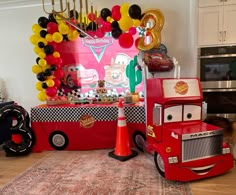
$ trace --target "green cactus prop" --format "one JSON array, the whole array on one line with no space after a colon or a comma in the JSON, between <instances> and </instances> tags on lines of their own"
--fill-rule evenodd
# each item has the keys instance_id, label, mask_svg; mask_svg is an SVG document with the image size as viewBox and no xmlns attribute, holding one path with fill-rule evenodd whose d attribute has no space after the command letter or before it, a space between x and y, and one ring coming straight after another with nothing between
<instances>
[{"instance_id":1,"label":"green cactus prop","mask_svg":"<svg viewBox=\"0 0 236 195\"><path fill-rule=\"evenodd\" d=\"M142 74L141 69L138 64L137 61L137 56L135 56L133 60L130 61L129 65L127 65L126 70L126 75L129 79L129 83L130 91L131 93L135 93L135 89L137 85L141 83L142 79Z\"/></svg>"}]
</instances>

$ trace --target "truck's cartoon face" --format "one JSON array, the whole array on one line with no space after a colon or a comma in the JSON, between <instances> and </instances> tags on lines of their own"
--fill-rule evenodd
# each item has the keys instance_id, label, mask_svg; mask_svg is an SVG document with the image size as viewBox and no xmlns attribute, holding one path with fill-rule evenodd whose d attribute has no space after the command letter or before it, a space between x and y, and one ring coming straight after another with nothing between
<instances>
[{"instance_id":1,"label":"truck's cartoon face","mask_svg":"<svg viewBox=\"0 0 236 195\"><path fill-rule=\"evenodd\" d=\"M105 75L104 80L105 78L106 82L116 86L119 85L123 86L124 87L128 85L128 80L125 74L125 70L127 65L129 64L130 58L128 55L121 53L122 54L117 54L114 60L111 60L111 65L109 66L104 66L105 71Z\"/></svg>"},{"instance_id":2,"label":"truck's cartoon face","mask_svg":"<svg viewBox=\"0 0 236 195\"><path fill-rule=\"evenodd\" d=\"M201 120L201 106L197 105L174 105L176 106L171 106L164 109L164 121L165 123L174 122L188 121Z\"/></svg>"},{"instance_id":3,"label":"truck's cartoon face","mask_svg":"<svg viewBox=\"0 0 236 195\"><path fill-rule=\"evenodd\" d=\"M64 76L63 80L62 80L65 85L70 88L78 87L82 87L84 85L91 85L96 84L96 83L98 79L98 74L96 70L94 69L86 69L80 64L78 65L65 65L63 68L64 72Z\"/></svg>"}]
</instances>

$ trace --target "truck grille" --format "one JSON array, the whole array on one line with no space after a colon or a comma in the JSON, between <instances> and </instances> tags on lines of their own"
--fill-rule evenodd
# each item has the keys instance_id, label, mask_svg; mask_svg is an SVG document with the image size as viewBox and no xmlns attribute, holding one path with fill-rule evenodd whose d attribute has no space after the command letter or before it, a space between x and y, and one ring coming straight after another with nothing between
<instances>
[{"instance_id":1,"label":"truck grille","mask_svg":"<svg viewBox=\"0 0 236 195\"><path fill-rule=\"evenodd\" d=\"M209 136L209 135L205 137L201 136L202 137L192 138L196 136L192 136L191 138L191 135L185 136L185 140L183 137L182 140L182 162L183 162L200 159L218 155L222 154L222 147L223 135L218 133L217 135Z\"/></svg>"}]
</instances>

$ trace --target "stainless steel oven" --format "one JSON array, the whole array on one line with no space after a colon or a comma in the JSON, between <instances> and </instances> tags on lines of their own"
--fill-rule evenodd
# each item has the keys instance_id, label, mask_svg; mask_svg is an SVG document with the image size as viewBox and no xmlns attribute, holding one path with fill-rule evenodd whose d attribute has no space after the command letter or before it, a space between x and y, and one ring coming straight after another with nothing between
<instances>
[{"instance_id":1,"label":"stainless steel oven","mask_svg":"<svg viewBox=\"0 0 236 195\"><path fill-rule=\"evenodd\" d=\"M222 116L230 119L231 120L236 120L236 46L221 46L219 47L208 47L199 49L199 74L201 82L203 93L204 100L207 104L207 115L213 115Z\"/></svg>"}]
</instances>

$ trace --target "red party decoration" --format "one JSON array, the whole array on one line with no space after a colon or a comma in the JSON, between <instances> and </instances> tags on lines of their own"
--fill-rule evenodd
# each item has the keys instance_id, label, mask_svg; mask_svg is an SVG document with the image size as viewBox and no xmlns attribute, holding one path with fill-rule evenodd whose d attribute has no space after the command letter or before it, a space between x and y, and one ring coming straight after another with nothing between
<instances>
[{"instance_id":1,"label":"red party decoration","mask_svg":"<svg viewBox=\"0 0 236 195\"><path fill-rule=\"evenodd\" d=\"M47 96L52 97L56 96L57 92L57 88L53 87L50 87L45 90Z\"/></svg>"},{"instance_id":2,"label":"red party decoration","mask_svg":"<svg viewBox=\"0 0 236 195\"><path fill-rule=\"evenodd\" d=\"M57 24L53 22L49 22L47 25L47 32L51 34L53 34L53 33L58 31L58 25Z\"/></svg>"},{"instance_id":3,"label":"red party decoration","mask_svg":"<svg viewBox=\"0 0 236 195\"><path fill-rule=\"evenodd\" d=\"M124 34L121 34L119 38L119 42L120 46L124 48L128 48L132 47L132 46L134 42L133 36L131 34L127 33L122 33Z\"/></svg>"}]
</instances>

